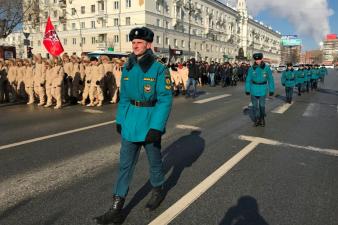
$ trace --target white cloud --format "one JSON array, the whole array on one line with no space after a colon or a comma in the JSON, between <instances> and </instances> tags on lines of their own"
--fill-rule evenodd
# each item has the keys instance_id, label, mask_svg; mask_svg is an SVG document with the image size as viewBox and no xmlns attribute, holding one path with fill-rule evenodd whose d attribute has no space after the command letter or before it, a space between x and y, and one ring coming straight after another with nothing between
<instances>
[{"instance_id":1,"label":"white cloud","mask_svg":"<svg viewBox=\"0 0 338 225\"><path fill-rule=\"evenodd\" d=\"M263 11L269 13L273 16L279 18L288 20L288 22L294 26L295 30L299 35L304 36L309 36L313 38L317 43L323 39L326 34L330 33L329 16L333 15L334 11L328 7L328 0L247 0L247 5L250 13L254 16L258 14ZM237 0L227 0L227 1L233 5L236 5ZM263 21L267 24L269 24L269 21ZM225 2L226 0L220 0L220 2ZM278 26L273 28L278 30Z\"/></svg>"}]
</instances>

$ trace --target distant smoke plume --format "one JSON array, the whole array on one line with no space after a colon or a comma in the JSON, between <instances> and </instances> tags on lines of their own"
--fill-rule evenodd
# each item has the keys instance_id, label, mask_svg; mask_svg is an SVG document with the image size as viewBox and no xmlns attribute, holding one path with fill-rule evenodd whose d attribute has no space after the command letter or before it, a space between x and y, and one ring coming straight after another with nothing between
<instances>
[{"instance_id":1,"label":"distant smoke plume","mask_svg":"<svg viewBox=\"0 0 338 225\"><path fill-rule=\"evenodd\" d=\"M267 12L271 15L281 18L286 19L293 25L297 33L302 36L310 36L318 43L323 39L326 34L330 33L329 16L333 15L334 11L328 7L328 0L247 0L247 4L248 8L250 14L254 16L263 11ZM220 2L228 2L235 7L237 0L220 0ZM269 24L269 21L263 21L264 23ZM273 27L275 30L279 28Z\"/></svg>"}]
</instances>

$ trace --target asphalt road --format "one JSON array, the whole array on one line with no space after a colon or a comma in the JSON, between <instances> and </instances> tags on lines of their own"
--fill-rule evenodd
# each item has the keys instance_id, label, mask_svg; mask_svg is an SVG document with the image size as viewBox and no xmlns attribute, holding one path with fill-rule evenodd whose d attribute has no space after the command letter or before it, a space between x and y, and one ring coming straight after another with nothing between
<instances>
[{"instance_id":1,"label":"asphalt road","mask_svg":"<svg viewBox=\"0 0 338 225\"><path fill-rule=\"evenodd\" d=\"M245 96L242 83L235 87L199 87L199 95L196 99L176 97L163 142L163 158L167 180L166 185L168 192L165 200L159 208L153 212L146 211L144 207L148 199L151 188L148 182L148 162L143 149L138 162L125 206L124 212L127 216L123 224L135 225L152 224L169 224L188 225L192 224L247 225L338 225L338 72L329 69L329 74L317 92L306 93L301 96L294 96L294 102L291 106L284 103L284 91L280 84L280 74L274 74L277 85L276 96L267 98L267 110L266 127L253 128L250 116L249 97ZM116 105L105 105L100 108L91 108L79 106L71 106L58 110L41 108L37 106L15 105L0 108L0 225L85 225L94 224L92 218L101 214L109 208L111 203L111 190L117 173L120 142L120 137L115 131L115 121Z\"/></svg>"}]
</instances>

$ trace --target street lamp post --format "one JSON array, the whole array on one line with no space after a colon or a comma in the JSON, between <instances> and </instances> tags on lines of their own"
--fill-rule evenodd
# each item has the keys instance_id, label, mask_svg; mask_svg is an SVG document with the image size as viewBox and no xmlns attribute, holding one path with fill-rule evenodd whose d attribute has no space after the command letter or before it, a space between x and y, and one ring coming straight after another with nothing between
<instances>
[{"instance_id":1,"label":"street lamp post","mask_svg":"<svg viewBox=\"0 0 338 225\"><path fill-rule=\"evenodd\" d=\"M191 51L191 15L194 11L195 13L195 8L191 1L192 0L189 0L184 7L189 13L188 26L188 53L190 57Z\"/></svg>"}]
</instances>

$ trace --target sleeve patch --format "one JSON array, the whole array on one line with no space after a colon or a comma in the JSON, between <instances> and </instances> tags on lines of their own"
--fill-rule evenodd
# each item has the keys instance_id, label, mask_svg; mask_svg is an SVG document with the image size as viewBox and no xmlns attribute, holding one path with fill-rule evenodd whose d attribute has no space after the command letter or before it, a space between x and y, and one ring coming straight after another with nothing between
<instances>
[{"instance_id":1,"label":"sleeve patch","mask_svg":"<svg viewBox=\"0 0 338 225\"><path fill-rule=\"evenodd\" d=\"M122 79L128 81L130 79L128 77L124 77L124 79Z\"/></svg>"}]
</instances>

